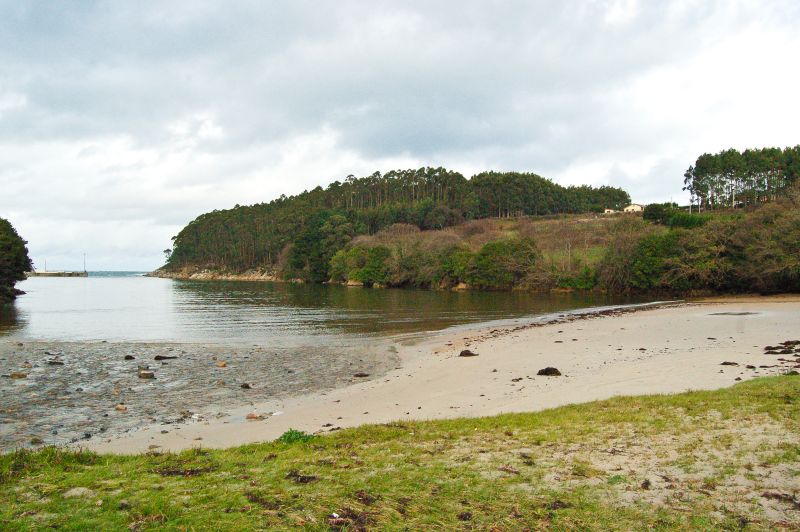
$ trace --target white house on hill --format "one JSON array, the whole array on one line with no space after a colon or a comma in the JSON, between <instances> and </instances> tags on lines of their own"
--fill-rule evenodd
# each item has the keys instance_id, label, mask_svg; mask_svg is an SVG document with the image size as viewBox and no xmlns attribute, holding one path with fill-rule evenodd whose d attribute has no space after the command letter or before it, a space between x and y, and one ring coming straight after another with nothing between
<instances>
[{"instance_id":1,"label":"white house on hill","mask_svg":"<svg viewBox=\"0 0 800 532\"><path fill-rule=\"evenodd\" d=\"M642 212L643 210L643 206L639 204L633 204L629 205L624 208L624 212Z\"/></svg>"}]
</instances>

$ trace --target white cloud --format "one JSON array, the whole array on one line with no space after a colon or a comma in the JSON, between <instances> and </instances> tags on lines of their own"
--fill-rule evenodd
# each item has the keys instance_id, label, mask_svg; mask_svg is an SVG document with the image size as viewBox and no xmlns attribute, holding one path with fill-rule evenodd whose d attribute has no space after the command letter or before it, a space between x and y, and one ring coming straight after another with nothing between
<instances>
[{"instance_id":1,"label":"white cloud","mask_svg":"<svg viewBox=\"0 0 800 532\"><path fill-rule=\"evenodd\" d=\"M0 92L0 118L2 118L3 113L6 111L23 108L27 103L27 98L24 94L14 93L4 93Z\"/></svg>"},{"instance_id":2,"label":"white cloud","mask_svg":"<svg viewBox=\"0 0 800 532\"><path fill-rule=\"evenodd\" d=\"M612 0L604 3L606 6L606 12L603 20L608 24L615 25L629 23L635 18L638 6L636 0Z\"/></svg>"}]
</instances>

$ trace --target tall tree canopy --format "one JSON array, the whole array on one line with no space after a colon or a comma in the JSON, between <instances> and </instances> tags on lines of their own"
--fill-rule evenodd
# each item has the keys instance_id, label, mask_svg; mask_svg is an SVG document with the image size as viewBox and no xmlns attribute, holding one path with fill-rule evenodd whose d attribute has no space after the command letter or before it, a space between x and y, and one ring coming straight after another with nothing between
<instances>
[{"instance_id":1,"label":"tall tree canopy","mask_svg":"<svg viewBox=\"0 0 800 532\"><path fill-rule=\"evenodd\" d=\"M743 152L733 149L724 150L714 154L705 153L698 157L694 165L689 167L684 176L684 189L690 192L693 203L697 202L701 209L712 209L735 206L739 204L752 204L773 201L779 196L784 194L800 175L800 145L783 149L777 148L748 149Z\"/></svg>"},{"instance_id":2,"label":"tall tree canopy","mask_svg":"<svg viewBox=\"0 0 800 532\"><path fill-rule=\"evenodd\" d=\"M441 168L425 168L374 173L361 179L353 176L291 197L282 196L268 203L245 206L203 214L187 225L176 237L165 268L172 271L187 267L216 269L239 272L251 269L281 269L285 275L318 282L328 278L331 257L355 235L374 233L395 223L413 224L422 229L440 229L476 218L567 213L602 212L604 208L620 209L630 202L629 193L614 187L565 187L532 173L504 172L484 172L468 180L460 173Z\"/></svg>"},{"instance_id":3,"label":"tall tree canopy","mask_svg":"<svg viewBox=\"0 0 800 532\"><path fill-rule=\"evenodd\" d=\"M32 267L25 241L20 237L12 225L6 219L0 218L0 303L13 300L18 292L14 287L15 283L25 279L25 272L30 271Z\"/></svg>"}]
</instances>

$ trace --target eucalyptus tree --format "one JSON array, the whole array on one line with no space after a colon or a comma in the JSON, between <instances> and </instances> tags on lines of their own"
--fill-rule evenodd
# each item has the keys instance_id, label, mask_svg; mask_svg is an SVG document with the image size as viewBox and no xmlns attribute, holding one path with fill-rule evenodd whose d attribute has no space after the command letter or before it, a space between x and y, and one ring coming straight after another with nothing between
<instances>
[{"instance_id":1,"label":"eucalyptus tree","mask_svg":"<svg viewBox=\"0 0 800 532\"><path fill-rule=\"evenodd\" d=\"M699 156L684 174L684 189L690 193L692 203L697 200L700 209L712 209L773 201L784 195L790 186L797 181L800 174L800 147L748 149L741 153L735 149L727 149L714 154L705 153Z\"/></svg>"}]
</instances>

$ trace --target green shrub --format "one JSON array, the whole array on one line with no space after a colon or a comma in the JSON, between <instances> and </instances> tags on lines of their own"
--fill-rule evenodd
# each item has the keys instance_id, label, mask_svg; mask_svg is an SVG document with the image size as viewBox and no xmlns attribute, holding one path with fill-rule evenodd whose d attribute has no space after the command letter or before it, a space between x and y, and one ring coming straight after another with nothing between
<instances>
[{"instance_id":1,"label":"green shrub","mask_svg":"<svg viewBox=\"0 0 800 532\"><path fill-rule=\"evenodd\" d=\"M368 253L365 248L355 246L348 249L342 249L335 253L330 262L331 280L335 282L345 282L349 280L353 280L356 273L366 266Z\"/></svg>"},{"instance_id":2,"label":"green shrub","mask_svg":"<svg viewBox=\"0 0 800 532\"><path fill-rule=\"evenodd\" d=\"M557 285L562 288L571 288L581 290L589 290L595 287L598 282L598 272L585 264L578 274L574 276L563 276L558 278Z\"/></svg>"},{"instance_id":3,"label":"green shrub","mask_svg":"<svg viewBox=\"0 0 800 532\"><path fill-rule=\"evenodd\" d=\"M391 256L391 252L386 246L376 246L367 250L364 259L364 267L349 272L349 279L357 281L362 283L366 286L372 286L375 284L387 284L389 273L387 261Z\"/></svg>"},{"instance_id":4,"label":"green shrub","mask_svg":"<svg viewBox=\"0 0 800 532\"><path fill-rule=\"evenodd\" d=\"M678 211L673 211L667 215L662 223L672 228L678 228L676 227L691 229L701 227L707 223L712 218L711 215L698 214L694 214Z\"/></svg>"},{"instance_id":5,"label":"green shrub","mask_svg":"<svg viewBox=\"0 0 800 532\"><path fill-rule=\"evenodd\" d=\"M475 255L467 250L456 248L443 254L440 260L440 264L437 277L437 282L443 282L452 286L463 282L467 282L469 272L474 260Z\"/></svg>"},{"instance_id":6,"label":"green shrub","mask_svg":"<svg viewBox=\"0 0 800 532\"><path fill-rule=\"evenodd\" d=\"M286 444L305 443L310 441L315 438L315 436L307 433L290 428L290 429L283 433L277 440L277 442Z\"/></svg>"},{"instance_id":7,"label":"green shrub","mask_svg":"<svg viewBox=\"0 0 800 532\"><path fill-rule=\"evenodd\" d=\"M666 204L648 204L643 211L643 219L649 221L660 224L664 223L671 209L671 207Z\"/></svg>"},{"instance_id":8,"label":"green shrub","mask_svg":"<svg viewBox=\"0 0 800 532\"><path fill-rule=\"evenodd\" d=\"M659 204L650 204L645 207L643 213L643 219L654 223L668 226L673 228L678 227L690 229L700 227L706 224L712 217L706 214L693 213L689 213L679 210L677 204L673 203L661 203Z\"/></svg>"},{"instance_id":9,"label":"green shrub","mask_svg":"<svg viewBox=\"0 0 800 532\"><path fill-rule=\"evenodd\" d=\"M500 290L507 289L517 286L527 276L534 273L537 260L540 255L534 241L529 238L515 238L490 242L484 245L474 258L467 277L467 283L476 288Z\"/></svg>"},{"instance_id":10,"label":"green shrub","mask_svg":"<svg viewBox=\"0 0 800 532\"><path fill-rule=\"evenodd\" d=\"M641 239L635 249L631 264L630 279L630 286L636 289L645 290L665 288L662 278L669 265L670 259L678 255L678 245L680 234L677 230L665 233L648 235Z\"/></svg>"}]
</instances>

